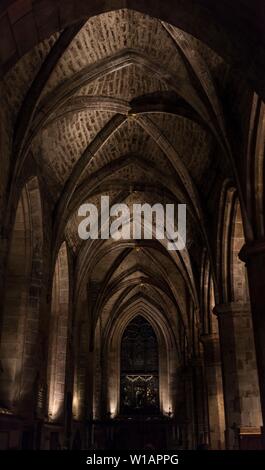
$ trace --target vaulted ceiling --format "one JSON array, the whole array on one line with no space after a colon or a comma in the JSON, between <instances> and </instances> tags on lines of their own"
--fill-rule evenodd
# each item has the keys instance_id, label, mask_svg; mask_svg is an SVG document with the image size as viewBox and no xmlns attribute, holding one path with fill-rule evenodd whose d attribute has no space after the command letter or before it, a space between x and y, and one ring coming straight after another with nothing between
<instances>
[{"instance_id":1,"label":"vaulted ceiling","mask_svg":"<svg viewBox=\"0 0 265 470\"><path fill-rule=\"evenodd\" d=\"M4 77L1 88L1 97L7 124L4 130L7 153L12 161L14 182L33 158L44 181L46 193L53 211L53 236L57 250L65 237L76 258L76 284L78 293L84 292L91 283L100 295L100 304L96 303L97 312L111 312L120 308L132 308L140 302L147 308L163 307L165 314L177 319L188 329L190 318L189 305L198 306L197 271L203 249L211 246L209 229L211 222L213 201L224 180L233 174L233 144L230 139L226 115L231 106L240 110L249 89L243 78L236 74L222 58L195 38L172 25L132 10L124 9L101 14L54 34L25 55ZM188 230L187 249L182 252L168 252L163 244L156 240L133 242L105 240L83 242L78 236L78 208L84 202L92 202L99 205L101 195L109 195L111 203L126 202L129 206L136 202L186 203L188 210ZM14 134L10 137L13 126Z\"/></svg>"}]
</instances>

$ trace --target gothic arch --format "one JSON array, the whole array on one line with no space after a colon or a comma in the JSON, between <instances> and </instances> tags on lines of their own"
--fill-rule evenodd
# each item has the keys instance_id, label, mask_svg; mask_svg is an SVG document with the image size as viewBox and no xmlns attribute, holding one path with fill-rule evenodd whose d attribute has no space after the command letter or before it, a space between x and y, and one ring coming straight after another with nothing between
<instances>
[{"instance_id":1,"label":"gothic arch","mask_svg":"<svg viewBox=\"0 0 265 470\"><path fill-rule=\"evenodd\" d=\"M219 291L220 298L218 303L235 302L239 302L244 303L249 301L248 292L248 284L245 266L243 262L239 259L239 253L245 242L245 237L242 216L239 199L235 188L226 182L223 189L220 206L218 229L217 254L217 271Z\"/></svg>"},{"instance_id":2,"label":"gothic arch","mask_svg":"<svg viewBox=\"0 0 265 470\"><path fill-rule=\"evenodd\" d=\"M247 169L247 191L246 195L247 199L247 207L250 220L251 220L254 237L261 238L265 236L264 213L264 199L265 195L264 190L264 168L265 138L265 106L263 101L255 94L254 95L251 114L249 126L248 144L246 165Z\"/></svg>"},{"instance_id":3,"label":"gothic arch","mask_svg":"<svg viewBox=\"0 0 265 470\"><path fill-rule=\"evenodd\" d=\"M151 301L144 301L135 301L129 308L121 313L116 321L111 325L110 330L105 331L103 343L103 355L104 367L106 375L106 388L105 393L106 409L113 417L119 413L120 409L120 354L121 340L124 332L128 324L136 317L140 315L151 325L157 337L159 352L160 412L164 414L173 411L175 404L175 398L173 388L174 378L178 365L177 355L174 336L169 324L161 313L153 306Z\"/></svg>"}]
</instances>

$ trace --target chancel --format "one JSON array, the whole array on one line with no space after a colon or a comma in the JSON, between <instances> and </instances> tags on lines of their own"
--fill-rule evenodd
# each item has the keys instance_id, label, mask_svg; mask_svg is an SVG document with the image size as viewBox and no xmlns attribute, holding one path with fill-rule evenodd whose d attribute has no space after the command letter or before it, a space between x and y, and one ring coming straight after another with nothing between
<instances>
[{"instance_id":1,"label":"chancel","mask_svg":"<svg viewBox=\"0 0 265 470\"><path fill-rule=\"evenodd\" d=\"M264 200L265 82L264 2L192 0L179 1L67 0L7 0L0 2L0 392L0 449L87 450L93 464L106 464L96 450L126 450L157 451L207 449L215 450L264 449L265 389L265 235ZM159 207L166 216L168 207L176 208L171 228L178 229L178 208L185 208L185 235L177 250L166 224L161 226L152 212L148 238L145 234L146 224L140 216L136 237L124 225L125 238L115 225L114 237L109 236L112 208L123 207L130 228L134 204ZM94 209L98 223L88 227L95 236L80 236L88 207ZM107 215L102 202L109 202Z\"/></svg>"}]
</instances>

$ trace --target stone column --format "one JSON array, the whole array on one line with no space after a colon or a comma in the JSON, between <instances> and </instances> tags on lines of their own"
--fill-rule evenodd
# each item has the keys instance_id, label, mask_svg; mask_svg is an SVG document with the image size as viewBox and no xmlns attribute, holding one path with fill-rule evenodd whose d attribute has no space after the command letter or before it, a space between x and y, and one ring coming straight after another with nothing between
<instances>
[{"instance_id":1,"label":"stone column","mask_svg":"<svg viewBox=\"0 0 265 470\"><path fill-rule=\"evenodd\" d=\"M208 423L207 401L206 392L206 387L204 373L203 361L201 357L197 357L192 360L193 374L193 386L194 402L196 426L196 433L197 447L209 444Z\"/></svg>"},{"instance_id":2,"label":"stone column","mask_svg":"<svg viewBox=\"0 0 265 470\"><path fill-rule=\"evenodd\" d=\"M208 423L207 408L203 369L203 364L201 358L192 358L186 366L183 372L184 396L184 403L186 403L185 418L184 445L184 449L196 449L203 444L208 444Z\"/></svg>"},{"instance_id":3,"label":"stone column","mask_svg":"<svg viewBox=\"0 0 265 470\"><path fill-rule=\"evenodd\" d=\"M6 265L8 249L8 238L10 235L5 232L3 226L0 230L0 313L0 330L1 332L2 320L2 314L4 307L4 296L5 288L4 290L5 283Z\"/></svg>"},{"instance_id":4,"label":"stone column","mask_svg":"<svg viewBox=\"0 0 265 470\"><path fill-rule=\"evenodd\" d=\"M223 388L221 364L219 336L218 334L209 334L201 336L201 340L204 348L204 355L205 371L207 387L208 404L209 426L209 432L210 448L214 450L223 450L225 447L225 422L224 407Z\"/></svg>"},{"instance_id":5,"label":"stone column","mask_svg":"<svg viewBox=\"0 0 265 470\"><path fill-rule=\"evenodd\" d=\"M261 418L260 401L253 333L250 306L248 303L228 303L221 305L217 305L214 310L218 317L221 350L224 394L226 426L226 445L227 449L238 449L239 443L238 434L240 428L249 429L250 433L255 428L261 427Z\"/></svg>"},{"instance_id":6,"label":"stone column","mask_svg":"<svg viewBox=\"0 0 265 470\"><path fill-rule=\"evenodd\" d=\"M194 407L193 381L193 372L191 366L186 366L183 371L184 393L184 403L186 404L185 417L184 437L183 442L185 450L189 449L190 450L196 448L196 441Z\"/></svg>"},{"instance_id":7,"label":"stone column","mask_svg":"<svg viewBox=\"0 0 265 470\"><path fill-rule=\"evenodd\" d=\"M259 381L261 406L263 419L263 427L265 422L265 240L261 240L244 245L239 255L240 259L246 263L249 285L249 292L251 304L253 331L255 343L257 366ZM264 444L265 446L265 436L263 431Z\"/></svg>"}]
</instances>

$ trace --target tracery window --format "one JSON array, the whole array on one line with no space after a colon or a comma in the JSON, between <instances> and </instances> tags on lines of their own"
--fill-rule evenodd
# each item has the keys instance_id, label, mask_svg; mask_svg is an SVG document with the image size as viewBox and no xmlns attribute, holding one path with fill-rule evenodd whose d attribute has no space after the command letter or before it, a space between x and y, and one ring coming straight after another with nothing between
<instances>
[{"instance_id":1,"label":"tracery window","mask_svg":"<svg viewBox=\"0 0 265 470\"><path fill-rule=\"evenodd\" d=\"M157 339L154 331L151 325L142 316L138 316L130 322L125 331L122 338L121 347L121 413L126 415L139 414L157 414L159 410L159 363Z\"/></svg>"}]
</instances>

